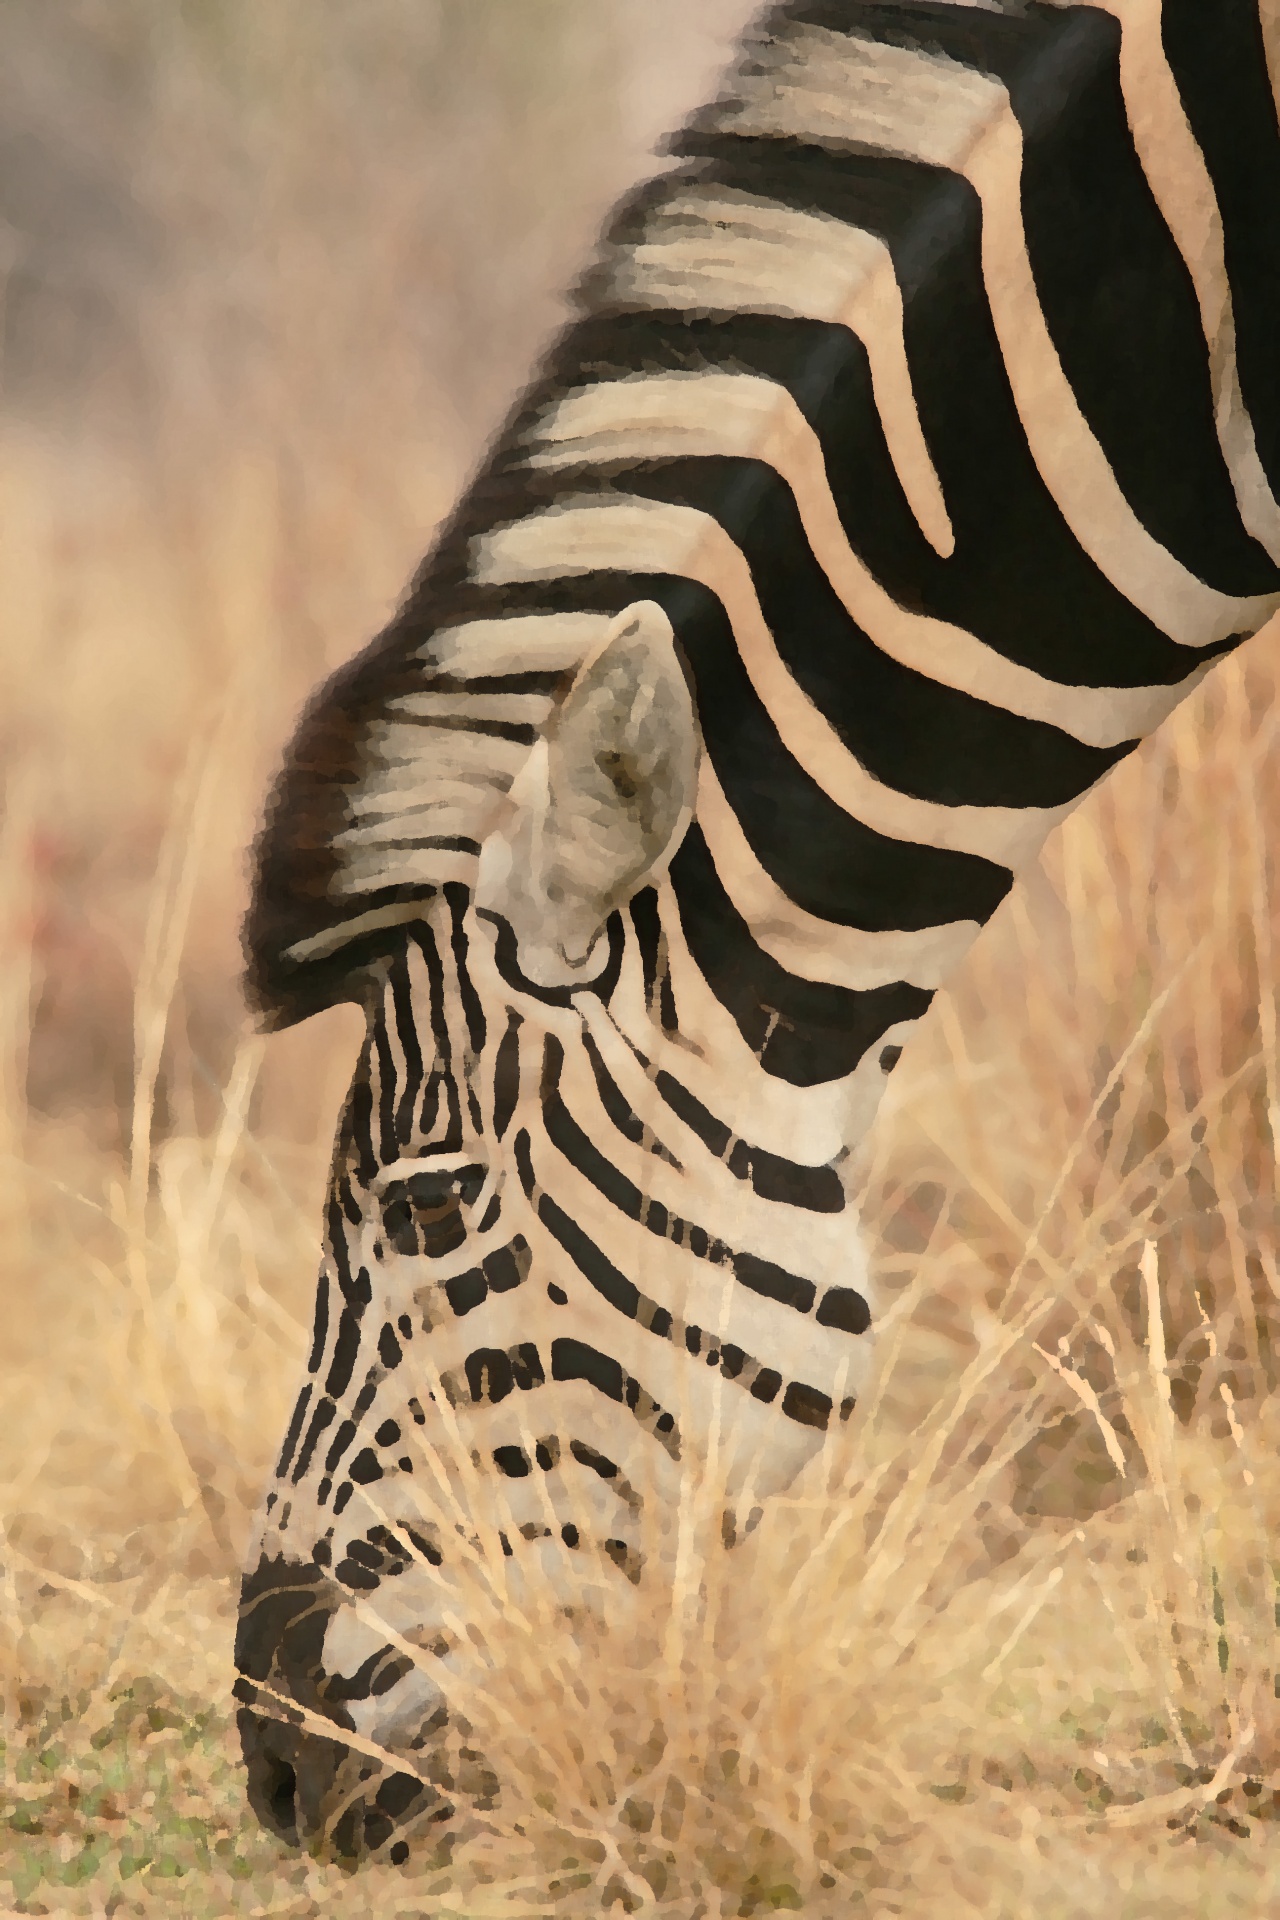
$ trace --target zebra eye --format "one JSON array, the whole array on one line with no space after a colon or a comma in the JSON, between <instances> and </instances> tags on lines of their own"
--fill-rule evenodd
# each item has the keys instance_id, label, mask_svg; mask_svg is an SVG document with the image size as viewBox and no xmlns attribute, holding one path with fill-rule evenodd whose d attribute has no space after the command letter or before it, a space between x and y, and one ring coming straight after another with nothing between
<instances>
[{"instance_id":1,"label":"zebra eye","mask_svg":"<svg viewBox=\"0 0 1280 1920\"><path fill-rule=\"evenodd\" d=\"M484 1171L480 1166L468 1166L460 1168L427 1169L389 1183L382 1197L383 1226L388 1243L398 1254L440 1257L458 1250L466 1238L467 1226L463 1208L473 1205L483 1187Z\"/></svg>"}]
</instances>

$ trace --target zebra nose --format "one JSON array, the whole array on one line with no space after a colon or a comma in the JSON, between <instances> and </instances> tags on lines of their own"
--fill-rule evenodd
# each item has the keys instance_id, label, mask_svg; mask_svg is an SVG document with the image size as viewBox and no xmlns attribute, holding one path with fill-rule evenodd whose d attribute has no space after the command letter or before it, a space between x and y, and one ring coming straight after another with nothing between
<instances>
[{"instance_id":1,"label":"zebra nose","mask_svg":"<svg viewBox=\"0 0 1280 1920\"><path fill-rule=\"evenodd\" d=\"M428 1168L389 1182L382 1196L383 1227L388 1243L397 1253L440 1258L457 1250L465 1241L468 1230L467 1216L480 1194L485 1180L485 1169L477 1164L460 1167Z\"/></svg>"}]
</instances>

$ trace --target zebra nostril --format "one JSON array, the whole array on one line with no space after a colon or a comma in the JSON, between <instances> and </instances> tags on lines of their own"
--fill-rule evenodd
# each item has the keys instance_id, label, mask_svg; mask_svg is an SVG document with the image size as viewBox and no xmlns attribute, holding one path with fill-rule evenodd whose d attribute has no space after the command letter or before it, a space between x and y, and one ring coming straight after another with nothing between
<instances>
[{"instance_id":1,"label":"zebra nostril","mask_svg":"<svg viewBox=\"0 0 1280 1920\"><path fill-rule=\"evenodd\" d=\"M476 1164L459 1168L425 1169L389 1183L382 1197L383 1227L389 1243L399 1253L407 1255L424 1254L437 1259L457 1250L466 1240L467 1226L464 1210L472 1207L483 1189L485 1170Z\"/></svg>"},{"instance_id":2,"label":"zebra nostril","mask_svg":"<svg viewBox=\"0 0 1280 1920\"><path fill-rule=\"evenodd\" d=\"M263 1824L289 1844L299 1844L298 1776L293 1760L281 1748L291 1737L287 1734L278 1737L274 1728L250 1713L242 1712L239 1717L248 1774L248 1797Z\"/></svg>"}]
</instances>

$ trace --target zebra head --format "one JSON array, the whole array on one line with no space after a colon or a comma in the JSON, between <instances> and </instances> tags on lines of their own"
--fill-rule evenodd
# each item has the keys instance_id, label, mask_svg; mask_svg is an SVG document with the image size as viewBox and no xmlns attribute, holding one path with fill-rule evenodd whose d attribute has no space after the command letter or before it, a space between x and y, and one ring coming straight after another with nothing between
<instances>
[{"instance_id":1,"label":"zebra head","mask_svg":"<svg viewBox=\"0 0 1280 1920\"><path fill-rule=\"evenodd\" d=\"M366 968L368 1029L340 1127L327 1200L313 1345L244 1586L237 1649L241 1728L255 1810L282 1836L352 1854L404 1848L404 1826L445 1817L464 1779L444 1754L468 1569L488 1551L506 1557L505 1578L542 1580L566 1604L582 1603L584 1563L637 1581L708 1429L719 1429L725 1497L747 1510L815 1449L834 1405L847 1407L866 1361L858 1340L869 1319L831 1132L806 1164L743 1135L740 1117L795 1089L752 1087L745 1069L761 1070L739 1037L726 1081L711 1041L696 1038L710 999L663 898L663 874L693 815L698 763L697 719L665 614L641 603L611 621L538 733L480 847L472 885L446 880L394 928L393 944Z\"/></svg>"}]
</instances>

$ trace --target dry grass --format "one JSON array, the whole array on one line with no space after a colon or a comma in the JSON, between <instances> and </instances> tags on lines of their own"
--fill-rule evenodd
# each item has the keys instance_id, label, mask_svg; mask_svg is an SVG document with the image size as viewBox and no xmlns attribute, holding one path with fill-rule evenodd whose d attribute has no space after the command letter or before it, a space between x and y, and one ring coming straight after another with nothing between
<instances>
[{"instance_id":1,"label":"dry grass","mask_svg":"<svg viewBox=\"0 0 1280 1920\"><path fill-rule=\"evenodd\" d=\"M595 1630L503 1595L501 1565L476 1564L489 1672L466 1703L503 1795L446 1861L344 1875L282 1853L245 1816L227 1714L234 1572L289 1402L310 1305L320 1182L354 1035L342 1013L262 1048L242 1030L233 984L242 851L289 712L311 680L379 621L554 309L551 294L665 103L565 117L562 86L492 27L489 3L361 9L278 0L267 35L248 3L188 12L138 1L0 13L9 118L62 157L64 231L86 177L122 192L128 228L100 274L112 320L39 252L15 255L7 432L0 468L5 804L0 844L0 1205L5 1253L0 1664L6 1698L0 1893L18 1913L484 1915L636 1909L688 1920L793 1909L824 1916L1255 1914L1276 1904L1280 1767L1275 1363L1277 1058L1272 842L1279 819L1275 637L1233 663L1054 840L1035 883L1002 914L900 1068L865 1176L888 1307L881 1381L847 1443L731 1557L716 1544L708 1487L690 1489L673 1590L628 1598ZM622 76L637 53L566 0L545 7L585 80ZM543 123L529 186L512 179L506 137ZM405 78L441 44L462 91ZM65 352L51 381L37 351L61 311ZM448 184L464 133L465 192ZM655 8L651 46L675 29Z\"/></svg>"}]
</instances>

